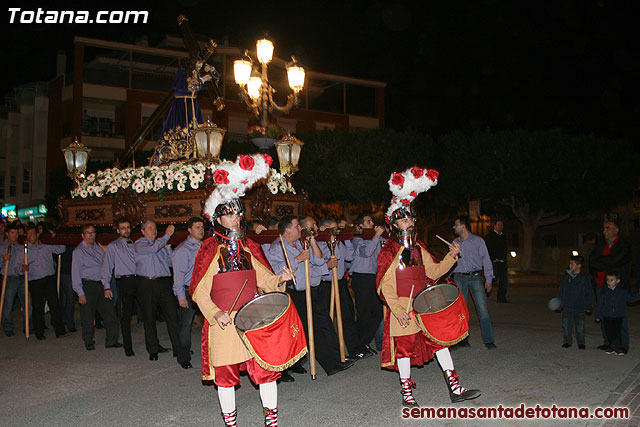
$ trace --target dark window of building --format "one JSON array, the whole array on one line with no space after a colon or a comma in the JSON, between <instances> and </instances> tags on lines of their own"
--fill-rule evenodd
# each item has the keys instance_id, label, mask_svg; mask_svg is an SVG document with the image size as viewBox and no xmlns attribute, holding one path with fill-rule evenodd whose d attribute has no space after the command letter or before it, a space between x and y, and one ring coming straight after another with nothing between
<instances>
[{"instance_id":1,"label":"dark window of building","mask_svg":"<svg viewBox=\"0 0 640 427\"><path fill-rule=\"evenodd\" d=\"M23 169L23 174L22 193L25 194L29 194L30 192L30 170L28 169Z\"/></svg>"},{"instance_id":2,"label":"dark window of building","mask_svg":"<svg viewBox=\"0 0 640 427\"><path fill-rule=\"evenodd\" d=\"M4 172L1 172L0 170L0 200L5 198L5 179Z\"/></svg>"},{"instance_id":3,"label":"dark window of building","mask_svg":"<svg viewBox=\"0 0 640 427\"><path fill-rule=\"evenodd\" d=\"M17 182L15 169L11 171L10 182L10 189L9 193L10 197L15 197L16 195L16 184Z\"/></svg>"}]
</instances>

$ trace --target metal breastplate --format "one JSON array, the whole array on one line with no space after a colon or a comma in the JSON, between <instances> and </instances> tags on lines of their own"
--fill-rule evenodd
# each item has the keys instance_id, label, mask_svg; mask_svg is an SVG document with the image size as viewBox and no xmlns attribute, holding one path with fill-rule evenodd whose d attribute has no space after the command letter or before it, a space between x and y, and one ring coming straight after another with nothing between
<instances>
[{"instance_id":1,"label":"metal breastplate","mask_svg":"<svg viewBox=\"0 0 640 427\"><path fill-rule=\"evenodd\" d=\"M424 265L423 264L420 247L416 245L409 248L405 247L401 255L399 263L397 269L402 270L408 267Z\"/></svg>"},{"instance_id":2,"label":"metal breastplate","mask_svg":"<svg viewBox=\"0 0 640 427\"><path fill-rule=\"evenodd\" d=\"M223 245L220 252L220 257L218 262L219 266L218 273L224 273L228 272L252 269L251 261L246 252L242 249L244 246L240 240L226 240L220 243Z\"/></svg>"}]
</instances>

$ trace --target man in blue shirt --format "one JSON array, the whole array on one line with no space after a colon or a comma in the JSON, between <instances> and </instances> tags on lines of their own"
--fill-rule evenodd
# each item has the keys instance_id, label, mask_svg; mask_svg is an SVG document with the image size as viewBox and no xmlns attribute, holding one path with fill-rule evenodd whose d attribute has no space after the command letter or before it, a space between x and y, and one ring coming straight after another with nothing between
<instances>
[{"instance_id":1,"label":"man in blue shirt","mask_svg":"<svg viewBox=\"0 0 640 427\"><path fill-rule=\"evenodd\" d=\"M125 355L130 357L135 355L132 347L131 328L131 318L137 296L138 281L135 275L136 271L134 245L130 237L131 231L131 224L129 219L125 218L120 218L115 221L116 231L120 237L108 244L102 269L102 282L104 289L110 289L111 279L115 276L120 305L120 323L123 340Z\"/></svg>"},{"instance_id":2,"label":"man in blue shirt","mask_svg":"<svg viewBox=\"0 0 640 427\"><path fill-rule=\"evenodd\" d=\"M453 227L455 234L459 236L454 241L460 245L461 254L453 271L455 283L459 286L467 304L469 306L468 292L471 291L480 323L484 344L490 350L495 348L492 324L487 304L487 294L491 292L493 276L493 266L484 239L470 232L471 228L469 218L465 216L459 216L455 221ZM485 283L482 282L482 270L484 270ZM462 346L468 346L468 340L464 340Z\"/></svg>"},{"instance_id":3,"label":"man in blue shirt","mask_svg":"<svg viewBox=\"0 0 640 427\"><path fill-rule=\"evenodd\" d=\"M143 236L134 243L136 267L136 274L139 278L139 284L138 295L143 313L144 321L146 348L149 354L149 360L158 360L158 353L169 351L159 344L157 333L156 320L158 308L162 310L172 345L173 353L177 357L179 345L177 309L177 302L172 290L172 285L169 255L168 242L175 230L174 224L167 226L164 237L157 238L157 226L153 220L144 220L141 226Z\"/></svg>"},{"instance_id":4,"label":"man in blue shirt","mask_svg":"<svg viewBox=\"0 0 640 427\"><path fill-rule=\"evenodd\" d=\"M177 357L177 362L185 369L191 368L191 336L192 324L196 311L192 304L192 301L189 295L189 289L196 256L205 233L204 220L198 217L192 217L187 222L187 230L189 234L186 240L179 244L173 252L171 257L173 269L173 292L178 300L179 310L179 318L178 331L180 343L179 351Z\"/></svg>"},{"instance_id":5,"label":"man in blue shirt","mask_svg":"<svg viewBox=\"0 0 640 427\"><path fill-rule=\"evenodd\" d=\"M82 242L73 250L72 267L72 285L74 290L78 295L78 301L80 306L82 329L82 336L86 350L95 350L94 331L94 319L96 311L101 315L106 331L105 348L119 348L123 345L117 341L119 334L118 321L114 305L111 301L113 297L112 291L104 287L101 281L104 261L104 250L96 241L96 228L90 224L82 227Z\"/></svg>"},{"instance_id":6,"label":"man in blue shirt","mask_svg":"<svg viewBox=\"0 0 640 427\"><path fill-rule=\"evenodd\" d=\"M20 264L23 271L29 272L29 288L32 298L34 328L38 341L46 338L44 333L45 327L45 300L49 307L51 315L51 323L58 338L68 333L63 326L58 298L52 254L62 254L67 248L63 245L46 245L41 243L38 238L36 227L29 224L26 234L28 245L28 265L24 263L24 251L18 251L16 262Z\"/></svg>"},{"instance_id":7,"label":"man in blue shirt","mask_svg":"<svg viewBox=\"0 0 640 427\"><path fill-rule=\"evenodd\" d=\"M18 296L21 306L25 307L25 296L21 265L18 261L18 255L24 251L24 246L17 243L19 234L17 226L10 224L7 228L7 239L3 242L4 244L2 251L3 258L0 269L0 273L4 274L5 262L9 261L9 267L7 273L7 279L5 291L5 296L4 307L1 308L2 312L2 327L6 336L14 336L13 308L16 296ZM25 321L23 316L23 331L25 327Z\"/></svg>"},{"instance_id":8,"label":"man in blue shirt","mask_svg":"<svg viewBox=\"0 0 640 427\"><path fill-rule=\"evenodd\" d=\"M322 253L314 237L308 237L310 249L304 249L301 239L301 224L308 228L315 228L315 219L306 216L301 223L295 216L285 216L280 221L278 227L283 240L295 279L295 284L289 283L287 290L300 316L308 340L308 332L305 287L305 273L304 262L309 259L310 269L310 283L313 306L313 322L316 347L316 359L328 375L332 375L340 371L347 369L353 365L352 359L342 364L340 359L338 338L330 318L327 301L323 299L319 287L322 276L328 273L327 265L323 258ZM267 257L273 269L275 274L280 274L287 265L280 237L271 244Z\"/></svg>"},{"instance_id":9,"label":"man in blue shirt","mask_svg":"<svg viewBox=\"0 0 640 427\"><path fill-rule=\"evenodd\" d=\"M376 291L377 260L383 241L381 237L385 229L380 225L374 226L373 218L369 215L360 215L354 222L366 230L374 229L375 234L371 239L365 240L361 237L354 237L352 241L353 249L353 261L350 268L351 276L351 286L354 292L355 304L357 312L356 321L356 329L361 342L365 346L365 350L370 353L375 354L374 350L368 345L374 337L382 321L382 305Z\"/></svg>"}]
</instances>

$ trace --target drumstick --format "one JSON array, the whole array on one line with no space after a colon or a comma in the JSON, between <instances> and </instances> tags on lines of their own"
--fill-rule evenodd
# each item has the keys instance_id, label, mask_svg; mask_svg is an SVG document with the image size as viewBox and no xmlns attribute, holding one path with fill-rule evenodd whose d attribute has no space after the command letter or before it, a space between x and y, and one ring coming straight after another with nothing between
<instances>
[{"instance_id":1,"label":"drumstick","mask_svg":"<svg viewBox=\"0 0 640 427\"><path fill-rule=\"evenodd\" d=\"M291 265L286 248L285 247L283 239L283 237L280 233L280 240L284 254L287 265L287 266L291 272L294 285L295 289L297 286L294 273L291 267Z\"/></svg>"},{"instance_id":2,"label":"drumstick","mask_svg":"<svg viewBox=\"0 0 640 427\"><path fill-rule=\"evenodd\" d=\"M443 242L450 247L453 247L453 245L449 242L440 236L436 234L436 237L439 239Z\"/></svg>"},{"instance_id":3,"label":"drumstick","mask_svg":"<svg viewBox=\"0 0 640 427\"><path fill-rule=\"evenodd\" d=\"M248 279L245 279L244 283L236 297L231 307L227 312L228 315L230 315L234 308L247 283L248 283Z\"/></svg>"},{"instance_id":4,"label":"drumstick","mask_svg":"<svg viewBox=\"0 0 640 427\"><path fill-rule=\"evenodd\" d=\"M408 315L411 302L412 296L414 290L414 286L412 283L412 287L410 293L409 300L407 306L406 312Z\"/></svg>"}]
</instances>

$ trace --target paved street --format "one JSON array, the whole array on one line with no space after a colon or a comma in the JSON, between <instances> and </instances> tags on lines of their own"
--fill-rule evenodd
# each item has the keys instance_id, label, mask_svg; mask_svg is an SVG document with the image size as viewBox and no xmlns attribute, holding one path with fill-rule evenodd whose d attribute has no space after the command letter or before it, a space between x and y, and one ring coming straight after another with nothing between
<instances>
[{"instance_id":1,"label":"paved street","mask_svg":"<svg viewBox=\"0 0 640 427\"><path fill-rule=\"evenodd\" d=\"M89 352L84 349L79 332L57 340L50 329L47 341L24 340L20 333L11 338L0 336L0 422L3 426L223 426L215 389L201 385L199 373L199 348L195 348L194 369L184 371L169 354L161 354L158 362L150 362L144 349L144 330L141 323L133 327L136 358L126 358L122 349L104 349L104 330L97 331L97 350ZM527 405L595 407L628 405L637 418L617 422L609 421L605 425L639 425L640 385L640 306L630 307L631 349L626 356L611 356L594 348L602 342L599 329L591 316L587 318L587 350L562 349L561 315L547 310L546 301L555 295L555 289L548 286L520 286L509 291L512 304L496 304L494 293L489 304L494 323L497 350L489 351L482 345L477 318L471 307L471 347L453 350L452 355L463 386L482 389L482 397L454 406L474 408ZM317 380L313 381L306 375L295 375L296 382L279 385L280 426L323 426L504 425L517 426L558 424L552 420L403 420L397 373L379 370L379 355L359 362L347 371L328 378L320 369ZM413 369L412 374L418 385L414 395L422 407L451 407L441 371L435 362L420 369ZM237 393L238 421L241 426L263 426L259 393L244 376ZM562 425L602 426L602 421L591 420L563 421ZM162 345L170 346L164 324L159 324ZM199 342L200 330L194 329L194 342Z\"/></svg>"}]
</instances>

